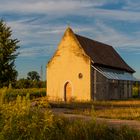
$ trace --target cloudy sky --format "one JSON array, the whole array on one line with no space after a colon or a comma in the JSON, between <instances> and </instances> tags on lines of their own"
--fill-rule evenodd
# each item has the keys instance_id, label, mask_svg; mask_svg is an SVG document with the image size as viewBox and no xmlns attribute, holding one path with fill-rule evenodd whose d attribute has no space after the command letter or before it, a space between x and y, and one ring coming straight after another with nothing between
<instances>
[{"instance_id":1,"label":"cloudy sky","mask_svg":"<svg viewBox=\"0 0 140 140\"><path fill-rule=\"evenodd\" d=\"M43 67L44 78L45 76L45 67L48 61L52 55L55 51L58 44L62 36L64 31L69 24L74 31L74 32L111 45L115 47L115 48L123 58L131 67L137 71L135 75L138 78L140 78L140 0L0 0L0 18L3 18L6 22L12 28L13 32L13 38L18 38L20 41L20 46L21 46L19 50L20 54L16 61L16 67L19 73L19 78L26 77L27 72L34 70L40 71L42 65Z\"/></svg>"}]
</instances>

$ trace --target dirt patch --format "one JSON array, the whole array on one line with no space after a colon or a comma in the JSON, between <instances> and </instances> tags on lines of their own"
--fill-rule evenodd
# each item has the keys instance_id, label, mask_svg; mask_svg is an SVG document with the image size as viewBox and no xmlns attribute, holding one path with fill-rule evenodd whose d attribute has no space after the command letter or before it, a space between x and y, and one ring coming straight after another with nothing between
<instances>
[{"instance_id":1,"label":"dirt patch","mask_svg":"<svg viewBox=\"0 0 140 140\"><path fill-rule=\"evenodd\" d=\"M101 124L102 123L106 124L111 127L115 127L118 128L123 126L127 126L134 129L140 130L140 121L132 120L124 120L114 119L98 118L94 118L94 119L96 122L97 123ZM52 110L55 115L62 116L73 120L74 119L81 119L85 121L89 121L93 120L93 118L90 116L75 114L71 114L71 112L72 110L64 108L53 108Z\"/></svg>"}]
</instances>

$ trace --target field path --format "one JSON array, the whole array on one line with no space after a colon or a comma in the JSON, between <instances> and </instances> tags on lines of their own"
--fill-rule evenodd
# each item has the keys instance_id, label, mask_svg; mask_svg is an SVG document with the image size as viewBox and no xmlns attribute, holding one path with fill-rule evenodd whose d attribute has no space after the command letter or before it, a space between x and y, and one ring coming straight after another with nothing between
<instances>
[{"instance_id":1,"label":"field path","mask_svg":"<svg viewBox=\"0 0 140 140\"><path fill-rule=\"evenodd\" d=\"M136 129L140 131L140 121L132 120L126 120L112 119L100 118L96 118L96 122L100 124L101 123L102 123L106 124L111 127L116 127L118 128L122 126L130 126L128 127L132 128ZM84 115L76 114L71 114L71 111L67 109L63 108L53 108L52 110L55 115L58 115L63 116L70 119L82 119L84 121L89 121L93 119L91 118L93 117Z\"/></svg>"}]
</instances>

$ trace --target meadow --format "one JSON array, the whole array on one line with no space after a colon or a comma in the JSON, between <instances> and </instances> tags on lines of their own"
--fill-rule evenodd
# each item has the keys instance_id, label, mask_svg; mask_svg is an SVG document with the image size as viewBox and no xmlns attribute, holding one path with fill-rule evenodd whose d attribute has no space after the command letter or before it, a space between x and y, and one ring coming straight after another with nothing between
<instances>
[{"instance_id":1,"label":"meadow","mask_svg":"<svg viewBox=\"0 0 140 140\"><path fill-rule=\"evenodd\" d=\"M54 104L48 102L46 97L36 98L38 99L30 98L30 93L32 93L28 91L28 93L24 96L17 94L17 97L11 100L7 100L7 94L13 93L11 88L11 92L7 91L10 89L1 89L0 92L0 140L94 140L131 140L139 140L140 138L140 133L137 131L125 126L120 128L116 128L110 127L104 124L97 124L95 120L95 116L94 115L92 120L87 122L79 119L78 120L74 120L68 119L62 116L61 117L56 116L52 113L51 109L53 105L65 106L66 104L62 103L56 104L58 105ZM89 105L93 106L93 104L94 103L89 102L85 103L79 103L76 102L72 103L67 103L67 108L73 105L73 108L83 108L84 104L88 106L89 108ZM94 104L94 105L103 105L106 103L104 102L98 102ZM108 106L112 106L113 102L109 102L105 105ZM137 104L133 103L135 105L139 105L137 100ZM114 102L114 105L115 105L119 104L117 103ZM91 107L92 110L94 108L93 107Z\"/></svg>"},{"instance_id":2,"label":"meadow","mask_svg":"<svg viewBox=\"0 0 140 140\"><path fill-rule=\"evenodd\" d=\"M132 120L140 120L140 100L132 99L131 100L113 101L102 101L84 102L71 102L67 103L61 102L51 102L50 105L54 108L65 108L68 110L64 112L66 113L87 115L90 116L94 110L96 117L103 118L115 119Z\"/></svg>"},{"instance_id":3,"label":"meadow","mask_svg":"<svg viewBox=\"0 0 140 140\"><path fill-rule=\"evenodd\" d=\"M16 100L17 96L19 96L23 97L27 95L28 93L30 95L30 99L35 99L41 97L46 96L46 88L34 88L22 89L18 89L6 88L2 88L4 89L0 89L0 93L3 93L1 92L5 91L4 95L5 101L6 99L9 103L9 101L13 101Z\"/></svg>"}]
</instances>

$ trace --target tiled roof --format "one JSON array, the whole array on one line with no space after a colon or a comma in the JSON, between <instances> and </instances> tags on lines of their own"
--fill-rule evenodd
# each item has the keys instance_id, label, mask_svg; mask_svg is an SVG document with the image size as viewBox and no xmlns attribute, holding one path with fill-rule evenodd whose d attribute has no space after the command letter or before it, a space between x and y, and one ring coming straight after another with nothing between
<instances>
[{"instance_id":1,"label":"tiled roof","mask_svg":"<svg viewBox=\"0 0 140 140\"><path fill-rule=\"evenodd\" d=\"M112 46L96 41L93 40L76 34L75 35L81 46L84 50L87 55L92 59L93 63L93 65L102 66L107 67L114 68L127 71L128 72L133 73L135 72L121 57L115 50Z\"/></svg>"}]
</instances>

